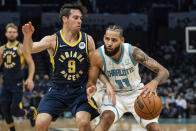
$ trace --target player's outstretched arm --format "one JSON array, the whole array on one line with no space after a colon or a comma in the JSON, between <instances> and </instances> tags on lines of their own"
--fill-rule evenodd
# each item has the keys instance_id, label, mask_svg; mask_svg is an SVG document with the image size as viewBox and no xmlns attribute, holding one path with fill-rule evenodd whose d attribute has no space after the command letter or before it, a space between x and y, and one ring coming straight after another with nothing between
<instances>
[{"instance_id":1,"label":"player's outstretched arm","mask_svg":"<svg viewBox=\"0 0 196 131\"><path fill-rule=\"evenodd\" d=\"M97 66L96 68L96 65L93 64L95 64L93 58L94 53L95 49L95 44L93 39L89 34L88 36L88 57L90 64L89 70L88 72L89 76L88 77L88 81L86 87L88 89L86 89L88 100L91 100L91 97L95 94L96 90L96 82L99 74L99 70ZM94 76L93 73L96 73Z\"/></svg>"},{"instance_id":2,"label":"player's outstretched arm","mask_svg":"<svg viewBox=\"0 0 196 131\"><path fill-rule=\"evenodd\" d=\"M29 53L31 53L32 47L32 42L33 44L32 38L32 34L33 34L35 30L34 27L33 27L31 22L28 22L28 23L22 26L22 30L24 37L23 43L24 45L24 49L23 47L24 52Z\"/></svg>"},{"instance_id":3,"label":"player's outstretched arm","mask_svg":"<svg viewBox=\"0 0 196 131\"><path fill-rule=\"evenodd\" d=\"M55 35L47 36L46 36L43 38L38 42L33 42L32 37L33 32L34 34L34 28L31 22L28 23L22 26L22 30L24 37L23 43L24 45L24 50L32 53L37 53L47 49L54 49L56 48L52 46L54 46L57 44L51 44L56 42L56 37Z\"/></svg>"},{"instance_id":4,"label":"player's outstretched arm","mask_svg":"<svg viewBox=\"0 0 196 131\"><path fill-rule=\"evenodd\" d=\"M159 84L161 84L167 80L169 76L169 73L167 69L157 62L157 61L150 57L140 49L136 47L133 46L131 50L132 54L131 54L135 62L139 62L140 63L149 69L157 74L157 76L150 82L146 85L145 85L144 89L143 93L144 91L144 96L149 92L150 92L150 96L152 92L156 93L156 89Z\"/></svg>"},{"instance_id":5,"label":"player's outstretched arm","mask_svg":"<svg viewBox=\"0 0 196 131\"><path fill-rule=\"evenodd\" d=\"M100 73L99 63L98 65L99 57L98 50L95 51L89 55L90 65L88 73L88 81L86 86L87 90L87 94L88 100L91 100L91 98L95 93L97 88L96 87L96 83Z\"/></svg>"},{"instance_id":6,"label":"player's outstretched arm","mask_svg":"<svg viewBox=\"0 0 196 131\"><path fill-rule=\"evenodd\" d=\"M32 57L30 52L24 51L24 48L22 44L20 44L19 47L19 51L22 56L24 56L24 58L26 62L28 65L28 76L25 82L25 85L27 85L27 87L29 90L33 90L34 86L33 78L35 71L35 65Z\"/></svg>"}]
</instances>

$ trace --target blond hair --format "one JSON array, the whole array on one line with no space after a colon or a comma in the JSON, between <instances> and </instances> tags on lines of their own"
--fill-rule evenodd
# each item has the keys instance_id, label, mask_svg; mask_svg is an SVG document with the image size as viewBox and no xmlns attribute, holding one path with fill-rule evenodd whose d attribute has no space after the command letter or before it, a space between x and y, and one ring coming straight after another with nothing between
<instances>
[{"instance_id":1,"label":"blond hair","mask_svg":"<svg viewBox=\"0 0 196 131\"><path fill-rule=\"evenodd\" d=\"M6 30L7 32L8 28L13 28L17 30L18 32L18 27L13 23L8 23L6 26Z\"/></svg>"}]
</instances>

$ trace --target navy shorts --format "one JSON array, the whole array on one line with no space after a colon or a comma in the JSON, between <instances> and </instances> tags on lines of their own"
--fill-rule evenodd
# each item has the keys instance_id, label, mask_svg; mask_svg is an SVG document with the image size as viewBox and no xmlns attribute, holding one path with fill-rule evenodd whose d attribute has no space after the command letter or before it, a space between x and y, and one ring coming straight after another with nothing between
<instances>
[{"instance_id":1,"label":"navy shorts","mask_svg":"<svg viewBox=\"0 0 196 131\"><path fill-rule=\"evenodd\" d=\"M23 80L5 80L4 82L3 80L2 88L0 88L0 103L9 103L13 105L17 105L18 106L21 101L22 103L23 91Z\"/></svg>"},{"instance_id":2,"label":"navy shorts","mask_svg":"<svg viewBox=\"0 0 196 131\"><path fill-rule=\"evenodd\" d=\"M52 121L55 121L61 113L65 111L67 108L71 109L72 114L75 118L76 113L80 111L85 111L90 113L91 115L91 120L99 115L95 101L94 102L93 98L91 102L88 102L87 98L86 89L86 84L84 84L79 87L69 87L61 88L57 87L57 85L52 84L52 86L42 99L39 105L38 110L38 114L41 113L47 113L51 115L52 117Z\"/></svg>"}]
</instances>

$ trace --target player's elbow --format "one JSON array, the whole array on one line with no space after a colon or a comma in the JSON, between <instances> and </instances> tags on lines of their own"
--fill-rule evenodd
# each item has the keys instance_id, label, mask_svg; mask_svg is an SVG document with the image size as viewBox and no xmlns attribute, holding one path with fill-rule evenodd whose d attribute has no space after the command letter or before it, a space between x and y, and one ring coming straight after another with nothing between
<instances>
[{"instance_id":1,"label":"player's elbow","mask_svg":"<svg viewBox=\"0 0 196 131\"><path fill-rule=\"evenodd\" d=\"M169 71L166 69L164 69L166 79L168 79L170 75Z\"/></svg>"}]
</instances>

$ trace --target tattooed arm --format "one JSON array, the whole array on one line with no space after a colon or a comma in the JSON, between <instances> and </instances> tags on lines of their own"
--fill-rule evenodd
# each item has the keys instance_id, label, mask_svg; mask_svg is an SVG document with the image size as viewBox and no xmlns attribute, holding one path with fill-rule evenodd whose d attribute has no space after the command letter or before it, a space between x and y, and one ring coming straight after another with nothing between
<instances>
[{"instance_id":1,"label":"tattooed arm","mask_svg":"<svg viewBox=\"0 0 196 131\"><path fill-rule=\"evenodd\" d=\"M146 85L145 85L144 89L146 86L147 88L144 92L146 95L150 90L150 94L151 96L151 92L155 92L158 85L161 84L167 80L169 76L169 73L167 69L157 62L157 61L150 57L140 49L136 47L132 46L132 54L131 54L135 62L139 62L140 63L149 69L157 74L157 76L150 82ZM145 92L146 90L147 92L146 94ZM151 89L148 90L148 88L149 88ZM153 87L150 87L151 86Z\"/></svg>"}]
</instances>

